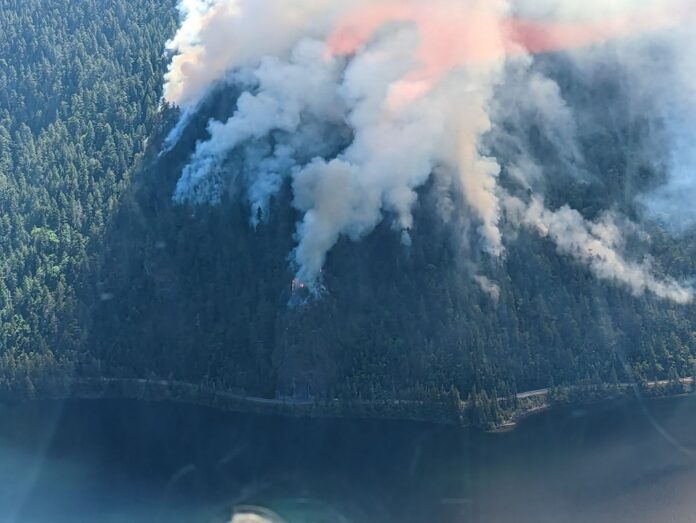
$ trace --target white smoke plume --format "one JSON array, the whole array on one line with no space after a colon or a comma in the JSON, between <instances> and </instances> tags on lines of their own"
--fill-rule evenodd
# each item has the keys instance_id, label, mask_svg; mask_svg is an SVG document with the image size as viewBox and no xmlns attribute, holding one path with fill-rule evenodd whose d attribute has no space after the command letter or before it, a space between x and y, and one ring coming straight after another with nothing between
<instances>
[{"instance_id":1,"label":"white smoke plume","mask_svg":"<svg viewBox=\"0 0 696 523\"><path fill-rule=\"evenodd\" d=\"M387 16L382 32L356 36L367 39L351 48L351 20L328 25L323 40L305 36L317 33L297 22L281 30L276 19L267 20L254 8L235 2L217 2L204 14L195 8L170 48L178 50L169 73L166 94L169 101L187 107L197 105L215 78L224 77L231 67L249 68L258 83L255 90L241 95L236 113L226 122L210 122L210 139L199 143L178 184L174 200L193 203L218 202L226 190L224 177L219 175L230 152L273 134L277 144L271 154L260 161L248 195L254 209L265 207L271 193L279 188L283 176L292 176L296 207L305 214L298 228L299 245L294 253L300 281L315 282L328 252L342 234L357 240L380 223L385 212L395 217L394 226L406 234L413 224L411 212L416 200L416 189L426 182L436 167L445 167L457 173L466 200L481 220L480 230L487 249L494 256L502 254L502 240L498 225L500 210L496 191L497 161L479 154L479 137L492 128L487 108L494 85L500 78L508 41L501 21L508 8L505 2L478 1L466 3L441 0L430 5L416 1L409 10L393 2L383 2L388 12L375 11L375 17ZM457 38L468 63L439 64L440 57L430 47L438 25L452 15L472 29L471 34ZM353 142L335 158L324 158L303 135L319 122L335 125L345 122L353 135ZM246 30L231 41L226 55L218 46L223 38L215 28L220 24L235 28L241 18ZM262 51L247 41L247 34L263 34L272 32ZM315 13L320 2L297 3L290 10L303 7ZM391 8L405 21L390 26ZM300 39L288 47L297 26ZM214 51L216 59L208 64L205 55ZM305 20L305 13L290 18ZM475 52L483 36L485 45ZM273 38L275 31L283 34L283 38ZM306 163L300 162L299 156L311 159ZM286 143L293 138L297 147Z\"/></svg>"},{"instance_id":2,"label":"white smoke plume","mask_svg":"<svg viewBox=\"0 0 696 523\"><path fill-rule=\"evenodd\" d=\"M239 98L235 114L226 122L211 121L209 126L210 140L199 143L177 186L175 200L183 202L203 203L207 201L218 202L223 188L219 179L214 176L231 150L267 136L272 132L285 133L286 139L279 142L270 154L258 156L251 154L256 172L250 191L254 206L264 208L265 193L271 193L278 188L282 174L295 164L295 142L298 147L316 149L308 154L318 155L321 150L322 135L304 136L313 130L312 123L321 122L327 125L338 125L343 114L341 101L335 87L341 72L335 60L324 58L324 47L321 43L305 40L298 45L287 62L273 57L264 58L253 74L258 84L255 95L245 91Z\"/></svg>"},{"instance_id":3,"label":"white smoke plume","mask_svg":"<svg viewBox=\"0 0 696 523\"><path fill-rule=\"evenodd\" d=\"M173 57L166 77L165 100L182 108L182 121L169 138L171 143L213 88L238 73L248 82L234 113L226 122L210 121L207 140L199 142L177 185L174 200L184 204L220 203L228 190L240 180L254 220L258 210L267 211L269 199L288 179L292 185L295 208L302 213L293 257L299 281L316 290L327 254L342 235L358 241L388 217L408 244L418 190L434 175L442 186L456 187L477 225L484 250L493 258L504 256L502 208L521 225L532 226L555 242L560 250L589 265L598 277L621 282L637 294L647 292L682 303L691 300L691 291L670 280L663 281L653 274L648 263L628 263L620 253L623 247L620 239L607 237L608 224L586 222L580 214L569 210L550 212L535 197L530 204L511 196L498 184L502 161L492 156L497 144L484 147L484 136L502 140L498 147L507 153L506 166L523 188L545 174L528 153L528 143L495 127L502 118L515 127L515 115L534 114L544 134L552 135L566 165L577 163L581 155L575 142L573 115L555 82L532 70L534 54L582 48L616 38L631 38L675 24L675 9L664 9L650 1L601 2L588 17L590 2L578 3L575 12L564 3L547 0L187 0L181 0L181 28L168 46ZM492 283L479 275L479 285L497 295ZM456 213L449 198L440 207Z\"/></svg>"},{"instance_id":4,"label":"white smoke plume","mask_svg":"<svg viewBox=\"0 0 696 523\"><path fill-rule=\"evenodd\" d=\"M555 211L548 210L539 199L533 199L530 205L514 198L508 198L506 202L506 208L513 218L524 225L535 229L541 236L550 238L556 245L560 253L569 255L586 265L599 278L614 281L627 287L633 294L638 295L650 292L660 297L682 304L690 303L693 299L693 289L670 279L661 279L654 275L649 259L638 262L628 261L621 254L621 250L624 246L622 231L611 214L607 213L595 222L587 222L578 211L565 206Z\"/></svg>"},{"instance_id":5,"label":"white smoke plume","mask_svg":"<svg viewBox=\"0 0 696 523\"><path fill-rule=\"evenodd\" d=\"M283 2L276 0L181 0L179 5L181 24L176 36L168 43L167 48L173 55L165 81L165 100L186 110L195 108L211 87L217 82L221 81L232 68L255 67L263 57L284 57L300 39L323 33L322 26L329 23L321 20L325 17L337 16L329 0L291 0Z\"/></svg>"}]
</instances>

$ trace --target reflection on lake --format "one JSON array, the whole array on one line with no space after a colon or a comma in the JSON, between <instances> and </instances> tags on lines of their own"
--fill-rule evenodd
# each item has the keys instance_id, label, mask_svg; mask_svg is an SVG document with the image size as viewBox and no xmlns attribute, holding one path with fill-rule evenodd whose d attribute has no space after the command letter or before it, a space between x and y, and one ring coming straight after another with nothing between
<instances>
[{"instance_id":1,"label":"reflection on lake","mask_svg":"<svg viewBox=\"0 0 696 523\"><path fill-rule=\"evenodd\" d=\"M498 434L401 422L330 420L301 420L222 413L192 406L124 401L41 402L0 407L0 520L4 522L229 522L236 507L235 523L455 523L478 522L505 523L615 523L696 522L696 471L692 451L696 451L696 397L651 401L645 408L637 402L549 412L526 421L514 432Z\"/></svg>"}]
</instances>

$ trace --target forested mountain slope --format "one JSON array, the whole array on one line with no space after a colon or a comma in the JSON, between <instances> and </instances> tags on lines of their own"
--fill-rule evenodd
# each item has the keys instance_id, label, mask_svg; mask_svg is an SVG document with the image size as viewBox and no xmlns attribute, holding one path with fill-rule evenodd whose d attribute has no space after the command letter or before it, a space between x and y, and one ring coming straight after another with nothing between
<instances>
[{"instance_id":1,"label":"forested mountain slope","mask_svg":"<svg viewBox=\"0 0 696 523\"><path fill-rule=\"evenodd\" d=\"M89 286L90 254L96 253L100 239L144 151L155 124L161 90L161 75L166 62L161 52L175 27L174 2L115 0L81 0L73 3L60 0L1 0L0 5L0 261L3 267L0 282L0 380L24 384L26 375L56 370L57 360L64 368L57 372L69 372L83 346L87 323L84 308L78 304L78 295Z\"/></svg>"},{"instance_id":2,"label":"forested mountain slope","mask_svg":"<svg viewBox=\"0 0 696 523\"><path fill-rule=\"evenodd\" d=\"M175 30L174 3L146 0L0 1L0 257L4 270L0 286L0 379L6 387L22 388L45 373L92 375L174 378L267 397L371 399L435 399L454 386L465 396L474 388L502 395L549 385L657 379L691 372L696 346L693 305L677 305L649 295L637 296L610 282L597 280L590 270L558 252L551 241L523 231L506 239L506 255L499 263L476 251L462 257L464 231L434 219L436 185L422 187L409 248L386 223L359 243L343 239L331 253L322 273L326 294L316 299L293 287L293 273L288 265L297 215L287 185L255 228L249 225L248 209L231 193L225 206L181 206L171 202L176 182L210 116L230 116L236 105L236 95L224 90L211 97L173 150L159 156L172 111L157 112L164 68L163 45ZM558 193L589 217L618 206L631 217L637 190L654 183L662 174L650 166L628 169L636 160L626 141L640 138L640 119L617 122L604 104L616 103L606 96L620 88L606 78L582 87L572 83L572 72L548 62L579 106L590 106L597 116L595 128L580 139L589 172L610 174L579 178L546 188L551 202ZM647 224L657 271L685 278L695 270L693 241L674 241L655 224ZM483 273L499 290L484 291ZM541 138L536 149L542 157L546 150Z\"/></svg>"},{"instance_id":3,"label":"forested mountain slope","mask_svg":"<svg viewBox=\"0 0 696 523\"><path fill-rule=\"evenodd\" d=\"M107 287L116 299L100 303L91 345L118 376L138 375L143 369L192 381L209 380L225 388L256 394L306 397L421 398L454 386L467 392L474 386L491 391L528 390L555 384L666 377L670 369L689 376L694 338L689 307L668 304L654 297L636 297L608 283L599 283L586 269L557 254L553 245L532 235L520 235L510 247L504 266L487 266L487 271L501 287L497 299L482 291L460 260L452 232L429 220L427 212L418 212L412 247L405 249L388 225L380 228L359 245L345 239L331 255L324 270L327 295L293 307L292 276L285 257L291 246L294 217L287 200L276 202L269 217L253 230L242 206L190 209L170 206L167 200L174 182L169 166L153 177L162 181L170 173L168 184L144 182L130 208L120 215L115 239L108 242ZM126 228L132 233L124 237L117 231Z\"/></svg>"}]
</instances>

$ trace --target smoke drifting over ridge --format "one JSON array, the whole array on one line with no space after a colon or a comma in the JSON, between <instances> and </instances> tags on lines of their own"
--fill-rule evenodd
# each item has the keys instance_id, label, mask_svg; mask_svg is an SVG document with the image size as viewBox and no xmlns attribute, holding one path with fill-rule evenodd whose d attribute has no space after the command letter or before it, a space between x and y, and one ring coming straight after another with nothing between
<instances>
[{"instance_id":1,"label":"smoke drifting over ridge","mask_svg":"<svg viewBox=\"0 0 696 523\"><path fill-rule=\"evenodd\" d=\"M225 122L210 121L208 138L199 142L177 185L174 201L184 204L220 203L233 180L244 188L252 222L286 180L291 180L295 208L302 213L293 259L299 280L316 290L320 288L320 273L327 254L342 235L358 241L387 216L408 245L418 190L433 176L446 191L457 191L479 232L483 248L493 259L504 256L504 226L527 227L552 240L560 251L587 265L597 277L616 281L638 295L647 291L683 304L692 300L691 287L657 277L648 261L629 261L624 254L620 228L610 212L594 223L570 208L547 210L540 196L520 197L498 183L502 167L512 175L521 190L543 188L542 178L554 175L536 161L525 138L510 130L510 123L532 114L570 171L583 160L575 139L575 119L557 84L534 69L535 52L563 52L580 60L602 61L604 51L626 50L628 64L641 70L632 50L659 39L674 59L674 65L658 75L662 82L682 78L670 88L689 104L685 83L691 79L678 65L686 50L680 29L689 31L689 2L574 2L482 0L181 0L182 25L168 47L173 54L165 88L165 100L182 108L182 120L167 140L170 147L212 89L226 83L244 86L234 115ZM680 165L669 171L667 185L641 197L643 208L670 221L675 217L662 212L666 205L685 206L670 196L675 184L694 184L682 170L687 154L677 149L665 155ZM660 85L635 73L636 88L650 97ZM666 122L677 125L678 119L665 113Z\"/></svg>"}]
</instances>

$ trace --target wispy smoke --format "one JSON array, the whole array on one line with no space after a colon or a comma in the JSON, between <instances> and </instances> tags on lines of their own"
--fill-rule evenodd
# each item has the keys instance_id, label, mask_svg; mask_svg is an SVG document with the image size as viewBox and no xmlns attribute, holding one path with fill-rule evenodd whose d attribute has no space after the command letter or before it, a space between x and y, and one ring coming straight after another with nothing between
<instances>
[{"instance_id":1,"label":"wispy smoke","mask_svg":"<svg viewBox=\"0 0 696 523\"><path fill-rule=\"evenodd\" d=\"M648 292L682 303L691 300L691 290L671 280L660 280L647 261L636 263L625 260L620 232L607 215L600 222L589 222L571 208L550 212L538 197L521 199L502 187L498 178L505 167L521 190L542 188L547 168L536 159L526 128L531 120L554 147L558 157L554 167L570 171L581 168L582 154L576 140L575 118L556 83L533 68L534 53L570 50L619 38L639 38L647 31L656 31L677 24L684 3L625 2L608 9L580 10L538 0L317 0L185 0L181 2L182 25L168 47L173 55L166 81L165 100L182 108L182 121L169 137L171 145L213 87L237 74L247 82L234 114L226 122L210 121L207 140L199 142L177 185L174 200L184 204L220 203L231 188L243 187L253 223L259 211L267 212L270 198L289 179L296 209L302 213L293 258L299 281L316 290L327 254L342 235L358 241L387 217L408 244L418 189L434 176L441 193L440 215L449 218L458 211L447 191L457 190L479 232L483 249L492 258L504 257L503 208L512 226L529 226L555 242L559 250L588 265L598 277L620 282L637 294ZM489 295L499 296L499 289L481 274L475 280Z\"/></svg>"},{"instance_id":2,"label":"wispy smoke","mask_svg":"<svg viewBox=\"0 0 696 523\"><path fill-rule=\"evenodd\" d=\"M485 293L488 294L493 301L497 303L500 298L501 290L499 286L494 282L484 275L477 274L473 276L474 280Z\"/></svg>"},{"instance_id":3,"label":"wispy smoke","mask_svg":"<svg viewBox=\"0 0 696 523\"><path fill-rule=\"evenodd\" d=\"M661 53L647 56L654 61L640 73L635 69L632 79L643 92L643 97L653 100L654 111L658 114L664 126L662 143L668 144L668 148L660 152L663 159L667 179L666 184L643 196L641 200L649 214L673 233L682 234L692 230L696 224L696 133L696 40L694 36L695 25L660 38Z\"/></svg>"},{"instance_id":4,"label":"wispy smoke","mask_svg":"<svg viewBox=\"0 0 696 523\"><path fill-rule=\"evenodd\" d=\"M648 292L684 305L693 300L693 290L673 280L659 278L654 275L649 259L638 262L628 261L620 253L624 245L622 230L618 227L615 217L608 213L604 214L598 221L590 222L584 219L580 213L566 206L554 211L547 209L540 200L535 199L529 205L511 197L507 201L507 209L518 222L535 229L541 236L550 238L556 245L560 253L569 255L588 266L595 275L602 279L613 280L625 286L637 296Z\"/></svg>"}]
</instances>

